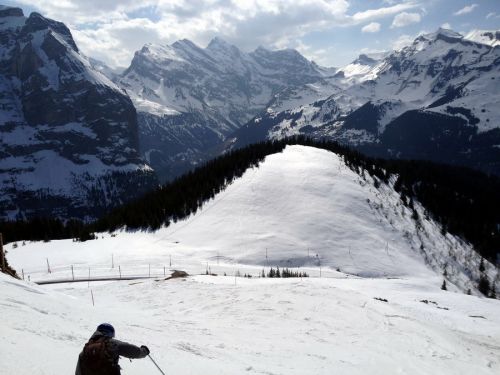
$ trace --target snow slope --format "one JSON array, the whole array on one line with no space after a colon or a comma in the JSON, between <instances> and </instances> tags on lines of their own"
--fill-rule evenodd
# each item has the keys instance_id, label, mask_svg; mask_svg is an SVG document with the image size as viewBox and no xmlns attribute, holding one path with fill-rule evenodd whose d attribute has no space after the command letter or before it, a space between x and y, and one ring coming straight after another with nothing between
<instances>
[{"instance_id":1,"label":"snow slope","mask_svg":"<svg viewBox=\"0 0 500 375\"><path fill-rule=\"evenodd\" d=\"M70 264L90 266L93 270L107 268L113 253L122 259L115 261L127 270L146 259L155 266L166 265L171 255L196 272L200 272L200 264L222 260L228 264L259 266L274 265L293 267L325 267L364 277L405 277L409 276L430 277L443 272L446 267L451 281L464 291L474 288L467 275L467 269L477 269L479 258L469 245L450 235L444 236L440 233L441 228L420 210L421 223L417 225L413 219L411 211L400 202L399 194L383 183L378 190L369 176L363 178L346 167L341 158L334 153L309 147L288 146L283 153L268 156L261 166L248 171L194 216L153 233L120 233L115 237L81 243L73 243L69 240L47 243L32 243L16 248L9 256L9 261L17 270L22 268L33 277L40 278L46 271L45 259L49 258L53 270ZM457 260L449 259L452 251ZM54 271L52 278L59 275Z\"/></svg>"},{"instance_id":2,"label":"snow slope","mask_svg":"<svg viewBox=\"0 0 500 375\"><path fill-rule=\"evenodd\" d=\"M197 276L186 280L131 282L117 282L91 286L96 305L92 307L89 289L86 284L61 287L53 290L15 281L0 274L0 288L3 298L0 307L3 323L0 333L0 358L3 373L25 375L72 373L79 352L97 324L107 320L114 324L118 338L137 344L148 344L153 357L167 374L332 374L382 374L393 373L416 374L496 374L500 368L500 305L498 301L440 291L422 279L418 282L405 280L365 279L238 279L236 286L232 277ZM158 373L149 359L130 361L122 359L123 373L133 375ZM373 298L387 298L387 303Z\"/></svg>"},{"instance_id":3,"label":"snow slope","mask_svg":"<svg viewBox=\"0 0 500 375\"><path fill-rule=\"evenodd\" d=\"M490 45L491 47L500 46L500 31L494 30L473 30L464 36L466 39L485 44Z\"/></svg>"},{"instance_id":4,"label":"snow slope","mask_svg":"<svg viewBox=\"0 0 500 375\"><path fill-rule=\"evenodd\" d=\"M77 243L68 240L39 243L11 244L7 245L9 263L31 280L71 278L71 264L77 278L86 278L90 269L93 276L144 274L163 275L164 270L183 269L192 274L204 273L207 268L220 276L196 276L185 279L62 284L41 287L0 276L2 327L0 334L0 360L6 373L29 374L58 374L72 371L79 351L95 326L104 320L115 324L119 338L150 347L155 358L166 373L187 374L209 373L218 374L383 374L400 372L407 374L495 374L500 368L500 301L465 295L462 290L471 286L464 266L477 268L478 258L467 245L448 235L443 237L437 225L422 215L421 230L417 230L408 210L401 205L391 186L382 184L377 190L370 177L363 178L348 169L337 155L323 150L300 146L289 146L281 153L268 156L260 166L247 172L190 218L154 233L126 232L99 235L99 240ZM267 265L297 267L314 277L299 279L265 279L257 277ZM125 374L144 374L157 371L148 360L129 362L122 359ZM440 290L442 261L447 263L448 292ZM251 279L234 277L237 271L254 275ZM490 279L497 277L492 265L486 264ZM47 274L47 259L53 273ZM96 306L91 305L91 289Z\"/></svg>"}]
</instances>

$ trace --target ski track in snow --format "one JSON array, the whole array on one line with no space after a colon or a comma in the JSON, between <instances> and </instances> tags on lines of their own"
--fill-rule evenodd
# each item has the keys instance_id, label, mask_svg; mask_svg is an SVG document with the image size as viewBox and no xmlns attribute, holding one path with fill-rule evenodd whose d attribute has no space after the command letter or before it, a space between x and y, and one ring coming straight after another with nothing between
<instances>
[{"instance_id":1,"label":"ski track in snow","mask_svg":"<svg viewBox=\"0 0 500 375\"><path fill-rule=\"evenodd\" d=\"M99 276L118 276L118 265L123 275L147 275L150 266L152 275L163 275L164 270L182 269L195 276L186 279L101 282L47 285L42 287L0 276L0 311L3 321L0 331L0 361L3 374L60 374L73 372L79 351L98 324L105 321L113 323L119 339L149 346L153 357L167 374L394 374L496 374L500 369L500 301L463 294L468 285L460 264L478 264L479 259L467 245L450 236L441 235L439 226L419 211L423 227L417 232L409 210L400 204L398 196L388 184L375 189L370 177L362 178L346 167L337 155L309 147L291 146L282 153L268 156L258 168L250 169L191 217L154 233L124 232L100 234L98 240L76 243L69 240L6 245L9 263L32 280L72 278L71 264L76 277ZM267 264L297 267L315 277L299 279L256 278ZM157 370L148 359L130 362L122 359L123 374L155 374ZM448 262L448 291L441 291L441 264ZM253 274L253 279L234 277L236 272ZM208 268L219 276L199 275ZM457 261L448 257L453 245ZM490 277L495 277L494 270L487 264ZM47 259L53 272L47 274ZM96 303L92 307L91 290ZM418 250L423 243L426 251Z\"/></svg>"}]
</instances>

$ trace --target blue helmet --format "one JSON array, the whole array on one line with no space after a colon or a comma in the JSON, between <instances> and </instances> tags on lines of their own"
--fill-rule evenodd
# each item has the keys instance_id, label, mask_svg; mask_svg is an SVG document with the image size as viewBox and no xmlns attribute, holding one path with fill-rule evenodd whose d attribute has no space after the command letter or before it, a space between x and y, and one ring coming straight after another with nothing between
<instances>
[{"instance_id":1,"label":"blue helmet","mask_svg":"<svg viewBox=\"0 0 500 375\"><path fill-rule=\"evenodd\" d=\"M107 323L101 323L97 328L97 330L106 336L113 338L115 336L115 332L114 328L111 324Z\"/></svg>"}]
</instances>

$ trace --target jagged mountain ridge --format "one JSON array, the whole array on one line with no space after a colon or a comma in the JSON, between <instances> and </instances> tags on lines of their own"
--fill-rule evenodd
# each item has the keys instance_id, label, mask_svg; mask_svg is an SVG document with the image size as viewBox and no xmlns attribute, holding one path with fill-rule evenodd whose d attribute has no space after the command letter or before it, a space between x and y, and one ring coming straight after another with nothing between
<instances>
[{"instance_id":1,"label":"jagged mountain ridge","mask_svg":"<svg viewBox=\"0 0 500 375\"><path fill-rule=\"evenodd\" d=\"M480 43L489 45L493 47L500 45L500 31L494 30L474 30L465 35L465 39L466 39Z\"/></svg>"},{"instance_id":2,"label":"jagged mountain ridge","mask_svg":"<svg viewBox=\"0 0 500 375\"><path fill-rule=\"evenodd\" d=\"M92 219L100 212L117 205L154 186L156 180L151 170L139 156L136 111L129 97L116 85L92 67L88 59L80 53L68 28L62 23L48 19L35 12L26 18L20 8L2 7L0 11L0 101L2 109L0 123L1 138L0 164L1 218L21 218L35 216L56 216L64 218L74 217Z\"/></svg>"},{"instance_id":3,"label":"jagged mountain ridge","mask_svg":"<svg viewBox=\"0 0 500 375\"><path fill-rule=\"evenodd\" d=\"M363 59L366 63L360 67L359 61L350 65L347 75L340 70L337 74L340 89L326 97L280 111L269 108L265 114L258 116L239 130L229 144L234 147L265 138L271 139L300 134L306 134L313 137L334 139L353 146L376 156L426 159L470 166L492 173L500 174L500 151L497 146L500 142L500 96L497 89L497 80L500 76L500 48L467 40L461 35L450 30L441 29L436 32L420 36L409 46L390 54L379 61Z\"/></svg>"},{"instance_id":4,"label":"jagged mountain ridge","mask_svg":"<svg viewBox=\"0 0 500 375\"><path fill-rule=\"evenodd\" d=\"M148 44L136 52L129 68L115 82L126 90L137 108L140 131L141 152L164 179L171 179L176 173L172 165L185 164L187 168L201 159L206 158L209 150L223 141L226 137L267 107L276 94L283 90L323 81L332 72L307 60L295 50L270 51L261 47L250 53L246 53L219 38L214 38L204 49L188 40L181 40L169 45Z\"/></svg>"}]
</instances>

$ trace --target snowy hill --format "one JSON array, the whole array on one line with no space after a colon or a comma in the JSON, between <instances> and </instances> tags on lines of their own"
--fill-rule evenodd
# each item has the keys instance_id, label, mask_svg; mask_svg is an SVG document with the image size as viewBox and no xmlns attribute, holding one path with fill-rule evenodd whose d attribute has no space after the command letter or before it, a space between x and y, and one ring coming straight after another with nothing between
<instances>
[{"instance_id":1,"label":"snowy hill","mask_svg":"<svg viewBox=\"0 0 500 375\"><path fill-rule=\"evenodd\" d=\"M186 374L204 372L223 374L246 373L331 374L332 369L343 374L383 374L401 371L408 374L433 372L441 374L495 374L500 368L500 301L463 294L468 287L476 294L469 277L476 277L479 259L468 245L448 234L443 235L438 225L424 216L418 226L389 183L377 187L369 176L363 177L351 171L335 153L309 147L290 146L282 153L268 156L259 168L249 170L190 218L155 232L122 232L99 234L99 239L81 243L70 240L7 245L9 263L32 280L72 278L72 267L76 278L86 278L90 269L93 275L163 275L164 270L183 269L192 274L204 273L207 268L220 276L197 276L182 280L119 281L89 284L96 304L93 308L88 283L65 284L41 287L11 280L0 274L0 290L5 299L0 308L5 329L0 332L0 355L8 354L8 360L1 362L8 373L29 374L43 362L47 373L72 372L79 351L95 326L103 321L113 322L119 338L150 347L153 356L167 373ZM312 277L302 279L279 279L259 278L262 268L277 267L298 267ZM155 370L149 360L121 361L128 374L141 374ZM447 272L448 291L440 290L444 266ZM493 266L486 262L486 272L492 281L497 276ZM251 279L234 277L237 272L254 275ZM47 361L59 348L63 354L53 361ZM47 258L53 273L47 273ZM34 353L26 358L26 350Z\"/></svg>"},{"instance_id":2,"label":"snowy hill","mask_svg":"<svg viewBox=\"0 0 500 375\"><path fill-rule=\"evenodd\" d=\"M123 269L132 267L146 257L156 264L164 264L169 256L185 259L186 264L197 264L201 259L212 264L220 257L224 263L250 265L260 271L262 266L277 265L284 267L323 267L365 277L435 277L446 271L447 279L463 291L474 290L479 278L479 256L470 246L454 236L442 234L440 225L428 218L421 207L417 208L421 220L415 220L410 209L401 202L400 195L389 185L382 185L376 189L370 176L363 178L346 167L341 158L331 152L303 146L288 146L283 153L268 156L259 168L249 170L189 219L175 223L154 233L121 233L116 237L73 244L71 240L27 244L12 251L8 258L14 268L46 273L45 258L50 258L53 269L70 264L86 264L102 269L108 264L112 253L120 254ZM490 280L495 280L494 266L489 265Z\"/></svg>"},{"instance_id":3,"label":"snowy hill","mask_svg":"<svg viewBox=\"0 0 500 375\"><path fill-rule=\"evenodd\" d=\"M48 19L35 12L25 18L21 9L4 7L0 11L0 101L2 110L0 120L0 218L9 218L39 216L49 216L91 218L103 210L131 198L136 193L152 187L155 181L150 168L139 158L136 113L132 103L122 90L92 66L87 58L80 53L69 30L64 24Z\"/></svg>"},{"instance_id":4,"label":"snowy hill","mask_svg":"<svg viewBox=\"0 0 500 375\"><path fill-rule=\"evenodd\" d=\"M336 77L337 88L329 96L317 97L308 103L299 103L295 106L283 103L277 111L271 105L265 114L258 116L235 133L232 147L247 144L247 139L279 138L300 134L321 138L331 138L354 146L373 155L406 158L426 159L469 166L498 174L500 131L500 99L496 81L500 76L499 58L500 50L485 44L473 42L450 30L439 29L437 32L420 36L411 45L378 60L363 56L339 72Z\"/></svg>"}]
</instances>

